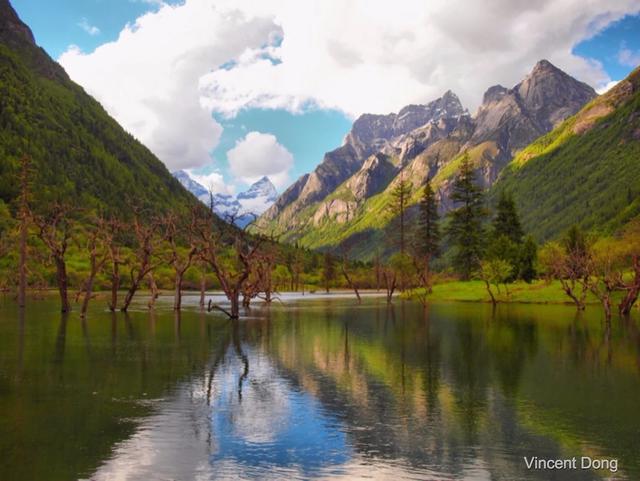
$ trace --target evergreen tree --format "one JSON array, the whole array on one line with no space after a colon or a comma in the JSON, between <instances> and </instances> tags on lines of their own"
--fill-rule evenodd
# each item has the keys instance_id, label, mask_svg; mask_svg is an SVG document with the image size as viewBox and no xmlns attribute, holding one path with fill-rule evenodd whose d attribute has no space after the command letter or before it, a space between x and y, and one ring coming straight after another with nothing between
<instances>
[{"instance_id":1,"label":"evergreen tree","mask_svg":"<svg viewBox=\"0 0 640 481\"><path fill-rule=\"evenodd\" d=\"M477 270L482 257L485 238L483 223L487 215L484 205L484 195L482 187L477 184L474 171L469 156L465 152L459 172L453 184L451 198L455 208L449 213L450 221L447 231L454 249L453 264L464 280L468 280L473 272Z\"/></svg>"},{"instance_id":2,"label":"evergreen tree","mask_svg":"<svg viewBox=\"0 0 640 481\"><path fill-rule=\"evenodd\" d=\"M531 236L527 236L524 241L520 249L519 270L518 276L527 283L531 283L535 278L537 274L536 268L537 252L538 247L535 241Z\"/></svg>"},{"instance_id":3,"label":"evergreen tree","mask_svg":"<svg viewBox=\"0 0 640 481\"><path fill-rule=\"evenodd\" d=\"M507 280L509 283L515 281L520 275L522 258L526 253L522 252L523 245L522 240L524 234L521 225L514 201L511 195L502 190L496 208L496 214L493 220L491 234L485 257L492 260L498 259L507 262L511 267L511 273Z\"/></svg>"},{"instance_id":4,"label":"evergreen tree","mask_svg":"<svg viewBox=\"0 0 640 481\"><path fill-rule=\"evenodd\" d=\"M512 196L506 192L502 191L496 207L497 212L493 222L493 231L494 237L505 236L518 245L521 242L524 234L516 208L515 203Z\"/></svg>"},{"instance_id":5,"label":"evergreen tree","mask_svg":"<svg viewBox=\"0 0 640 481\"><path fill-rule=\"evenodd\" d=\"M429 260L438 255L439 251L440 235L438 208L438 204L433 190L431 184L431 180L427 179L423 192L419 207L419 215L417 229L416 244L417 250L419 255Z\"/></svg>"},{"instance_id":6,"label":"evergreen tree","mask_svg":"<svg viewBox=\"0 0 640 481\"><path fill-rule=\"evenodd\" d=\"M406 210L410 200L412 187L410 182L404 179L404 173L401 173L399 182L396 185L391 192L391 198L388 209L393 219L397 219L398 224L398 230L397 232L400 252L404 254L406 245L405 239L406 227Z\"/></svg>"}]
</instances>

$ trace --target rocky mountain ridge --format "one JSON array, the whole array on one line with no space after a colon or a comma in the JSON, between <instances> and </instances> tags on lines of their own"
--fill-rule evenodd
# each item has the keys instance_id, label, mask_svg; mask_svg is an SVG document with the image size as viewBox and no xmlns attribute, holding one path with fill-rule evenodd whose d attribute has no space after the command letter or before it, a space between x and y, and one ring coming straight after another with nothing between
<instances>
[{"instance_id":1,"label":"rocky mountain ridge","mask_svg":"<svg viewBox=\"0 0 640 481\"><path fill-rule=\"evenodd\" d=\"M510 89L499 85L491 87L485 93L482 104L474 116L470 116L455 94L449 91L440 98L424 106L406 106L398 114L380 115L365 114L357 119L341 147L328 153L313 173L304 176L291 186L259 220L259 225L310 247L321 248L335 247L352 239L361 239L363 231L372 232L387 222L383 200L401 178L411 181L416 193L428 176L434 180L443 212L450 208L448 197L451 180L463 153L470 155L486 188L491 186L514 154L579 110L597 95L592 88L568 75L545 60L541 60L522 81Z\"/></svg>"}]
</instances>

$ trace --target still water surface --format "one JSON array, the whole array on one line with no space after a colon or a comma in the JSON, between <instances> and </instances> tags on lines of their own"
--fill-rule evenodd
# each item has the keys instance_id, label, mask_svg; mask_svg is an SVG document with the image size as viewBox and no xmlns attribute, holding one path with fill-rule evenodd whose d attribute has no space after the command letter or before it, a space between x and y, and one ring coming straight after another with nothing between
<instances>
[{"instance_id":1,"label":"still water surface","mask_svg":"<svg viewBox=\"0 0 640 481\"><path fill-rule=\"evenodd\" d=\"M68 318L57 315L55 302L43 301L30 305L23 317L9 300L0 305L0 480L52 480L383 479L537 480L558 479L640 479L640 323L615 319L609 327L595 309L578 318L569 306L502 306L495 312L480 304L441 304L424 311L419 305L398 302L391 310L379 299L367 299L358 307L351 298L337 298L290 301L267 308L256 308L234 327L217 313L199 313L192 296L179 318L171 310L171 299L161 299L154 313L140 307L129 315L105 313L97 301L86 323L72 313ZM527 471L524 456L550 458L590 457L618 459L618 471Z\"/></svg>"}]
</instances>

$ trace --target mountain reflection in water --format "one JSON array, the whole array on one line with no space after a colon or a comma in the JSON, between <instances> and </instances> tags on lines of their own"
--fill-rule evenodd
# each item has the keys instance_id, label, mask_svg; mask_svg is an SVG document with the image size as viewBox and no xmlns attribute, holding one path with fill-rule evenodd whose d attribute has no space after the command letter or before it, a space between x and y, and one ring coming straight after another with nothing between
<instances>
[{"instance_id":1,"label":"mountain reflection in water","mask_svg":"<svg viewBox=\"0 0 640 481\"><path fill-rule=\"evenodd\" d=\"M640 333L634 320L602 322L596 309L577 319L571 308L543 306L502 306L494 313L489 306L469 304L434 305L427 311L414 304L398 302L392 309L376 298L356 306L351 299L333 297L255 309L235 326L218 315L189 310L176 317L170 310L170 299L161 299L157 312L138 311L126 316L95 311L86 323L72 315L52 322L53 305L45 302L32 307L21 321L14 306L5 303L0 314L0 407L5 415L0 422L3 479L182 480L237 479L549 479L549 472L526 470L523 457L562 458L585 455L620 459L616 479L636 479L640 474L637 403L640 398ZM604 479L612 473L589 471L555 471L556 479Z\"/></svg>"}]
</instances>

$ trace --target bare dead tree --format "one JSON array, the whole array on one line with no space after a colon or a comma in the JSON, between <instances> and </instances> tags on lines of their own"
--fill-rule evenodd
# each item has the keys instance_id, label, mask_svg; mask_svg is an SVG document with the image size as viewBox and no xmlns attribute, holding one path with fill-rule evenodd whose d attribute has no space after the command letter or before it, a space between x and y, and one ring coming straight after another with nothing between
<instances>
[{"instance_id":1,"label":"bare dead tree","mask_svg":"<svg viewBox=\"0 0 640 481\"><path fill-rule=\"evenodd\" d=\"M201 309L204 309L205 305L206 293L206 273L203 267L203 271L200 275L200 296L199 305Z\"/></svg>"},{"instance_id":2,"label":"bare dead tree","mask_svg":"<svg viewBox=\"0 0 640 481\"><path fill-rule=\"evenodd\" d=\"M111 271L110 275L111 283L111 293L110 300L108 304L109 309L113 312L117 309L118 301L118 296L121 280L120 271L120 267L124 262L121 251L122 247L119 238L123 230L123 222L113 217L104 222L105 236L106 244L108 255L108 259L111 264Z\"/></svg>"},{"instance_id":3,"label":"bare dead tree","mask_svg":"<svg viewBox=\"0 0 640 481\"><path fill-rule=\"evenodd\" d=\"M153 309L157 300L159 296L159 290L153 274L153 270L151 270L147 276L150 292L150 297L147 305L149 309Z\"/></svg>"},{"instance_id":4,"label":"bare dead tree","mask_svg":"<svg viewBox=\"0 0 640 481\"><path fill-rule=\"evenodd\" d=\"M640 254L634 254L631 259L632 263L633 276L628 282L623 283L623 289L625 293L618 307L620 314L625 315L629 315L640 294Z\"/></svg>"},{"instance_id":5,"label":"bare dead tree","mask_svg":"<svg viewBox=\"0 0 640 481\"><path fill-rule=\"evenodd\" d=\"M625 257L632 272L631 276L623 279L622 288L624 295L618 306L619 313L625 316L629 315L640 294L640 220L635 220L628 224L623 233L621 240L626 247Z\"/></svg>"},{"instance_id":6,"label":"bare dead tree","mask_svg":"<svg viewBox=\"0 0 640 481\"><path fill-rule=\"evenodd\" d=\"M141 218L141 213L139 209L135 209L135 213L133 223L133 228L137 243L137 247L130 271L130 286L128 290L121 310L126 313L142 281L155 269L156 265L154 261L156 235L158 228L158 224L156 219L144 224Z\"/></svg>"},{"instance_id":7,"label":"bare dead tree","mask_svg":"<svg viewBox=\"0 0 640 481\"><path fill-rule=\"evenodd\" d=\"M68 296L68 278L66 266L66 255L72 233L72 226L70 216L72 212L71 207L66 204L56 202L52 204L46 213L41 215L32 215L33 221L37 229L37 236L43 243L48 250L50 257L55 265L56 269L56 278L61 304L61 311L64 313L70 312L71 308Z\"/></svg>"},{"instance_id":8,"label":"bare dead tree","mask_svg":"<svg viewBox=\"0 0 640 481\"><path fill-rule=\"evenodd\" d=\"M164 236L169 246L169 256L168 261L174 271L174 304L173 309L177 311L181 310L182 296L182 289L184 277L196 258L198 250L195 225L196 221L196 213L192 212L190 225L186 225L176 213L170 213L165 216L162 221L165 230ZM204 305L204 300L201 295L201 305ZM181 248L181 244L186 245L186 248Z\"/></svg>"},{"instance_id":9,"label":"bare dead tree","mask_svg":"<svg viewBox=\"0 0 640 481\"><path fill-rule=\"evenodd\" d=\"M348 286L353 290L356 296L358 304L362 303L361 302L361 298L357 284L354 281L352 276L349 272L349 259L346 251L342 256L342 261L340 266L342 274L346 281Z\"/></svg>"},{"instance_id":10,"label":"bare dead tree","mask_svg":"<svg viewBox=\"0 0 640 481\"><path fill-rule=\"evenodd\" d=\"M386 299L388 304L392 303L394 293L397 286L397 273L394 269L386 267L382 267L382 276L385 283L386 293Z\"/></svg>"},{"instance_id":11,"label":"bare dead tree","mask_svg":"<svg viewBox=\"0 0 640 481\"><path fill-rule=\"evenodd\" d=\"M110 228L107 220L102 217L97 217L94 221L90 223L91 227L89 231L85 248L89 255L89 273L85 281L82 289L78 294L84 294L81 310L81 317L85 319L89 303L93 295L95 277L103 268L109 258L109 244Z\"/></svg>"},{"instance_id":12,"label":"bare dead tree","mask_svg":"<svg viewBox=\"0 0 640 481\"><path fill-rule=\"evenodd\" d=\"M550 243L541 254L541 261L545 268L547 279L556 279L560 282L562 289L565 293L574 303L579 311L585 309L587 295L589 291L589 277L590 253L584 247L578 248L567 246L562 246L556 243Z\"/></svg>"},{"instance_id":13,"label":"bare dead tree","mask_svg":"<svg viewBox=\"0 0 640 481\"><path fill-rule=\"evenodd\" d=\"M259 236L250 236L245 229L231 228L214 230L212 214L204 216L200 216L197 225L201 247L202 257L212 269L218 280L225 295L232 305L229 311L211 303L208 310L217 309L225 313L230 319L235 320L239 319L240 303L240 298L244 285L252 272L252 264L255 260L263 238ZM231 248L230 256L228 249L225 251L225 245Z\"/></svg>"}]
</instances>

